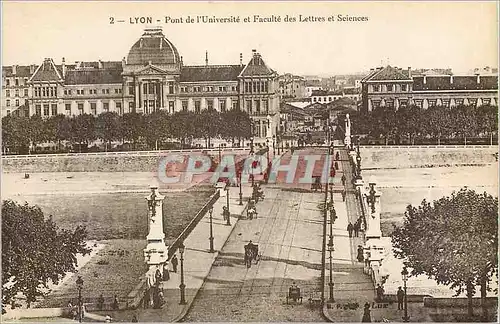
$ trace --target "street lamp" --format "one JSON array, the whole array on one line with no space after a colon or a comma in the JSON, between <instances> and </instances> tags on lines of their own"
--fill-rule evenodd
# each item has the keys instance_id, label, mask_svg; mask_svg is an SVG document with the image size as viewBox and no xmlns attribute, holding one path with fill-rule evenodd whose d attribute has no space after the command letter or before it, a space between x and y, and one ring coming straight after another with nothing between
<instances>
[{"instance_id":1,"label":"street lamp","mask_svg":"<svg viewBox=\"0 0 500 324\"><path fill-rule=\"evenodd\" d=\"M183 242L181 242L179 247L180 259L180 268L181 282L179 286L180 290L180 303L178 304L184 305L186 304L185 295L184 273L184 257L183 257L185 249Z\"/></svg>"},{"instance_id":2,"label":"street lamp","mask_svg":"<svg viewBox=\"0 0 500 324\"><path fill-rule=\"evenodd\" d=\"M218 149L219 164L220 165L221 163L221 145L219 142Z\"/></svg>"},{"instance_id":3,"label":"street lamp","mask_svg":"<svg viewBox=\"0 0 500 324\"><path fill-rule=\"evenodd\" d=\"M226 200L226 205L227 209L226 207L227 215L227 221L226 225L229 226L231 225L230 220L229 202L229 187L226 187L227 194L226 195L227 199Z\"/></svg>"},{"instance_id":4,"label":"street lamp","mask_svg":"<svg viewBox=\"0 0 500 324\"><path fill-rule=\"evenodd\" d=\"M269 163L269 154L270 156L269 147L269 141L270 140L266 139L267 154L267 159Z\"/></svg>"},{"instance_id":5,"label":"street lamp","mask_svg":"<svg viewBox=\"0 0 500 324\"><path fill-rule=\"evenodd\" d=\"M243 205L242 200L242 171L240 171L238 172L239 178L239 204L240 206Z\"/></svg>"},{"instance_id":6,"label":"street lamp","mask_svg":"<svg viewBox=\"0 0 500 324\"><path fill-rule=\"evenodd\" d=\"M210 235L209 240L210 244L210 248L209 252L212 253L214 252L214 247L213 243L214 239L213 234L213 206L211 206L209 210L210 231Z\"/></svg>"},{"instance_id":7,"label":"street lamp","mask_svg":"<svg viewBox=\"0 0 500 324\"><path fill-rule=\"evenodd\" d=\"M356 175L357 179L361 179L361 158L359 149L359 145L356 157L357 169Z\"/></svg>"},{"instance_id":8,"label":"street lamp","mask_svg":"<svg viewBox=\"0 0 500 324\"><path fill-rule=\"evenodd\" d=\"M332 254L334 250L333 235L333 225L335 221L337 218L335 209L332 205L332 207L330 211L330 234L328 247L330 264L329 269L329 296L330 296L329 300L330 302L334 302L334 296L333 289L334 285L333 278L333 259Z\"/></svg>"},{"instance_id":9,"label":"street lamp","mask_svg":"<svg viewBox=\"0 0 500 324\"><path fill-rule=\"evenodd\" d=\"M408 274L409 274L407 269L405 265L401 273L404 284L404 314L403 318L402 318L404 322L409 322L408 310L407 299L407 286Z\"/></svg>"},{"instance_id":10,"label":"street lamp","mask_svg":"<svg viewBox=\"0 0 500 324\"><path fill-rule=\"evenodd\" d=\"M81 293L83 288L83 284L84 282L80 275L77 277L76 283L78 291L78 316L79 322L82 322L82 297Z\"/></svg>"},{"instance_id":11,"label":"street lamp","mask_svg":"<svg viewBox=\"0 0 500 324\"><path fill-rule=\"evenodd\" d=\"M369 183L370 189L368 199L368 201L371 207L371 212L372 214L375 213L375 196L376 192L374 186L375 188L375 183L371 182Z\"/></svg>"}]
</instances>

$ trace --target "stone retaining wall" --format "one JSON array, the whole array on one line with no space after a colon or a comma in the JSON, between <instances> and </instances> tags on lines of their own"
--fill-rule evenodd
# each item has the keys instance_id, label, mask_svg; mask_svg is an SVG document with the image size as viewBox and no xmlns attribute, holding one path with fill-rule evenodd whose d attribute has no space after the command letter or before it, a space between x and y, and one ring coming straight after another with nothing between
<instances>
[{"instance_id":1,"label":"stone retaining wall","mask_svg":"<svg viewBox=\"0 0 500 324\"><path fill-rule=\"evenodd\" d=\"M395 169L431 167L456 166L479 165L489 164L497 162L497 155L494 154L498 152L497 147L432 147L428 148L424 147L399 147L382 146L378 147L361 147L360 150L362 159L361 163L362 169L382 169L391 168Z\"/></svg>"}]
</instances>

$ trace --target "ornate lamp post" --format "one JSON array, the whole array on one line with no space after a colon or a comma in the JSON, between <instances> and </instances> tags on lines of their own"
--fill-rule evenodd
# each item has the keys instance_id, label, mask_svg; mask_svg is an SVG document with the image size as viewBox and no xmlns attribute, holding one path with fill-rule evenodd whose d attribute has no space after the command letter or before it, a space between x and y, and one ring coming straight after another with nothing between
<instances>
[{"instance_id":1,"label":"ornate lamp post","mask_svg":"<svg viewBox=\"0 0 500 324\"><path fill-rule=\"evenodd\" d=\"M267 161L269 162L270 155L269 148L269 139L266 139L267 155Z\"/></svg>"},{"instance_id":2,"label":"ornate lamp post","mask_svg":"<svg viewBox=\"0 0 500 324\"><path fill-rule=\"evenodd\" d=\"M219 142L218 149L219 164L220 166L221 160L221 145Z\"/></svg>"},{"instance_id":3,"label":"ornate lamp post","mask_svg":"<svg viewBox=\"0 0 500 324\"><path fill-rule=\"evenodd\" d=\"M227 216L227 221L226 225L229 226L231 225L230 220L229 202L229 187L226 187L226 196L227 200L226 198Z\"/></svg>"},{"instance_id":4,"label":"ornate lamp post","mask_svg":"<svg viewBox=\"0 0 500 324\"><path fill-rule=\"evenodd\" d=\"M184 273L184 255L185 247L182 241L179 247L180 259L180 270L181 282L179 286L180 290L180 303L178 304L184 305L186 304L185 295Z\"/></svg>"},{"instance_id":5,"label":"ornate lamp post","mask_svg":"<svg viewBox=\"0 0 500 324\"><path fill-rule=\"evenodd\" d=\"M329 300L330 302L334 302L334 296L333 289L334 285L333 278L333 268L332 253L334 252L333 233L333 225L335 221L337 218L335 209L332 205L330 212L331 217L330 222L330 234L328 247L330 264L329 265Z\"/></svg>"},{"instance_id":6,"label":"ornate lamp post","mask_svg":"<svg viewBox=\"0 0 500 324\"><path fill-rule=\"evenodd\" d=\"M369 182L370 189L368 198L368 202L370 205L371 206L371 210L372 214L375 213L375 194L376 192L374 187L375 185L375 183L371 182L370 184Z\"/></svg>"},{"instance_id":7,"label":"ornate lamp post","mask_svg":"<svg viewBox=\"0 0 500 324\"><path fill-rule=\"evenodd\" d=\"M79 322L82 322L82 297L81 293L83 288L83 284L84 282L80 275L77 277L76 283L78 291L78 316Z\"/></svg>"},{"instance_id":8,"label":"ornate lamp post","mask_svg":"<svg viewBox=\"0 0 500 324\"><path fill-rule=\"evenodd\" d=\"M273 156L276 155L275 146L276 148L276 135L273 135Z\"/></svg>"},{"instance_id":9,"label":"ornate lamp post","mask_svg":"<svg viewBox=\"0 0 500 324\"><path fill-rule=\"evenodd\" d=\"M214 239L213 234L213 206L211 206L209 210L210 231L210 235L209 239L210 247L209 251L210 253L214 253L214 247L213 243Z\"/></svg>"},{"instance_id":10,"label":"ornate lamp post","mask_svg":"<svg viewBox=\"0 0 500 324\"><path fill-rule=\"evenodd\" d=\"M356 177L357 179L361 179L361 158L359 149L359 145L358 148L356 158L356 164L357 162L356 169Z\"/></svg>"},{"instance_id":11,"label":"ornate lamp post","mask_svg":"<svg viewBox=\"0 0 500 324\"><path fill-rule=\"evenodd\" d=\"M408 310L407 301L407 288L408 272L406 267L405 265L401 273L404 284L404 314L403 318L402 318L404 322L409 322Z\"/></svg>"},{"instance_id":12,"label":"ornate lamp post","mask_svg":"<svg viewBox=\"0 0 500 324\"><path fill-rule=\"evenodd\" d=\"M242 171L240 171L238 172L239 180L239 204L240 206L243 205L242 200Z\"/></svg>"}]
</instances>

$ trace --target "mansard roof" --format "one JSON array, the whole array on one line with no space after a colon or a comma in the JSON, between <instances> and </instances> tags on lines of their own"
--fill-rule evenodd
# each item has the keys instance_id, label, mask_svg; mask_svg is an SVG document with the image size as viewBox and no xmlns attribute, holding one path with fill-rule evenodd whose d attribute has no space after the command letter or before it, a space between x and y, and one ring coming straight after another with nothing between
<instances>
[{"instance_id":1,"label":"mansard roof","mask_svg":"<svg viewBox=\"0 0 500 324\"><path fill-rule=\"evenodd\" d=\"M467 76L453 76L453 83L450 76L426 76L424 85L424 76L417 76L413 77L414 82L413 85L413 91L421 91L444 90L498 90L498 76L479 76L479 84L477 75L471 75Z\"/></svg>"},{"instance_id":2,"label":"mansard roof","mask_svg":"<svg viewBox=\"0 0 500 324\"><path fill-rule=\"evenodd\" d=\"M404 70L396 67L392 67L388 65L388 66L381 68L377 68L375 71L371 71L369 75L364 78L363 77L363 81L379 81L392 80L411 81L411 79L408 75L408 70Z\"/></svg>"},{"instance_id":3,"label":"mansard roof","mask_svg":"<svg viewBox=\"0 0 500 324\"><path fill-rule=\"evenodd\" d=\"M122 69L121 64L119 67L113 68L108 68L96 69L92 68L88 69L76 69L66 71L65 83L66 85L95 84L120 84L123 82L122 73Z\"/></svg>"},{"instance_id":4,"label":"mansard roof","mask_svg":"<svg viewBox=\"0 0 500 324\"><path fill-rule=\"evenodd\" d=\"M206 65L204 66L183 66L181 69L180 82L193 82L216 81L237 81L237 78L244 66L238 65Z\"/></svg>"},{"instance_id":5,"label":"mansard roof","mask_svg":"<svg viewBox=\"0 0 500 324\"><path fill-rule=\"evenodd\" d=\"M5 77L30 77L34 71L38 68L38 64L33 66L34 67L33 72L30 71L31 67L29 66L30 65L26 66L17 65L16 68L16 74L13 74L13 66L3 66L2 69L2 76Z\"/></svg>"},{"instance_id":6,"label":"mansard roof","mask_svg":"<svg viewBox=\"0 0 500 324\"><path fill-rule=\"evenodd\" d=\"M266 76L271 75L275 73L272 69L268 68L261 56L261 55L254 50L253 51L253 56L249 62L241 72L240 76Z\"/></svg>"},{"instance_id":7,"label":"mansard roof","mask_svg":"<svg viewBox=\"0 0 500 324\"><path fill-rule=\"evenodd\" d=\"M31 75L30 81L62 81L62 74L57 68L52 59L48 58L46 58L42 64L37 69L32 76Z\"/></svg>"}]
</instances>

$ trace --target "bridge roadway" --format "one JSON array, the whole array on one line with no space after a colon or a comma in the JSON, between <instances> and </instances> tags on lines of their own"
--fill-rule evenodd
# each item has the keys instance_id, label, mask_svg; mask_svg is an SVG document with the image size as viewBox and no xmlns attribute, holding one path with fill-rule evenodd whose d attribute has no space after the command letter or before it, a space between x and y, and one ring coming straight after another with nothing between
<instances>
[{"instance_id":1,"label":"bridge roadway","mask_svg":"<svg viewBox=\"0 0 500 324\"><path fill-rule=\"evenodd\" d=\"M265 200L258 203L257 207L259 215L257 219L250 220L244 219L239 220L205 281L184 321L225 322L252 321L256 322L277 321L317 322L325 321L320 307L310 307L308 300L309 296L320 297L321 284L322 215L318 207L323 202L324 194L299 191L295 190L289 185L282 186L278 184L271 187L265 187ZM258 245L259 251L262 255L260 261L249 268L244 264L244 245L250 241ZM302 304L286 304L286 297L289 286L295 281L300 288L304 298ZM321 154L326 149L308 149L294 154ZM299 164L297 173L304 173L305 164ZM290 159L290 153L284 156L283 163ZM322 172L315 169L314 173Z\"/></svg>"}]
</instances>

